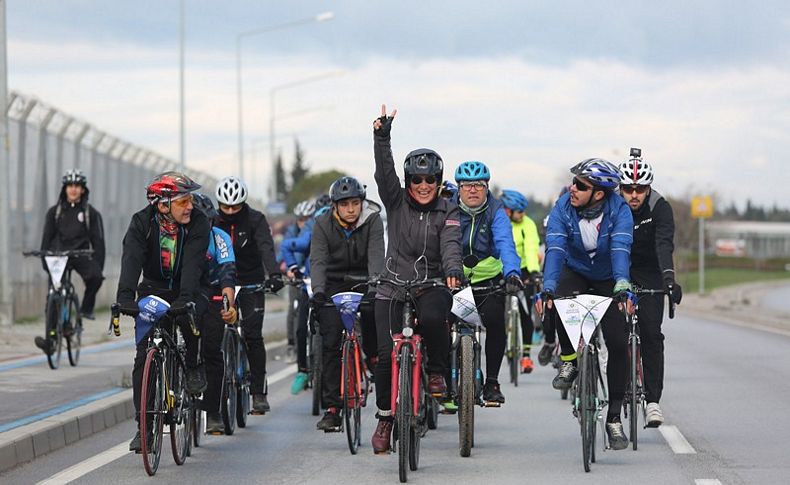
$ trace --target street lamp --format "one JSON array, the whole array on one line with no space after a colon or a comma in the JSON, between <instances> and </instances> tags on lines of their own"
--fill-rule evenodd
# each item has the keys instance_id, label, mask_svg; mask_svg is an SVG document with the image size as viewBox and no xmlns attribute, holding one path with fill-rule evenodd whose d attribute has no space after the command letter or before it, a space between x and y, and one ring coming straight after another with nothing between
<instances>
[{"instance_id":1,"label":"street lamp","mask_svg":"<svg viewBox=\"0 0 790 485\"><path fill-rule=\"evenodd\" d=\"M244 159L243 118L242 85L241 42L243 38L306 24L329 21L334 18L334 12L328 11L314 16L281 24L254 29L238 33L236 39L236 58L237 80L237 103L238 125L238 165L239 177L243 179L244 175Z\"/></svg>"}]
</instances>

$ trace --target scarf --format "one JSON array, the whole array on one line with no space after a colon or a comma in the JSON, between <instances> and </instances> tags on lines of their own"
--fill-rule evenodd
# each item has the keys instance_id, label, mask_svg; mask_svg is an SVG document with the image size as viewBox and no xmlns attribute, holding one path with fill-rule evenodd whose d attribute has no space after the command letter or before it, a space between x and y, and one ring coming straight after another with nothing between
<instances>
[{"instance_id":1,"label":"scarf","mask_svg":"<svg viewBox=\"0 0 790 485\"><path fill-rule=\"evenodd\" d=\"M485 200L482 204L475 208L472 208L463 203L459 196L458 199L458 204L459 208L468 214L474 216L485 211L487 208L488 199L487 196Z\"/></svg>"},{"instance_id":2,"label":"scarf","mask_svg":"<svg viewBox=\"0 0 790 485\"><path fill-rule=\"evenodd\" d=\"M167 216L160 213L156 213L156 220L159 226L160 242L160 260L162 273L165 278L169 280L173 278L176 255L178 229L178 225L174 220Z\"/></svg>"},{"instance_id":3,"label":"scarf","mask_svg":"<svg viewBox=\"0 0 790 485\"><path fill-rule=\"evenodd\" d=\"M577 213L584 219L588 219L589 220L594 219L601 215L603 211L605 198L596 204L591 206L587 206L577 209Z\"/></svg>"}]
</instances>

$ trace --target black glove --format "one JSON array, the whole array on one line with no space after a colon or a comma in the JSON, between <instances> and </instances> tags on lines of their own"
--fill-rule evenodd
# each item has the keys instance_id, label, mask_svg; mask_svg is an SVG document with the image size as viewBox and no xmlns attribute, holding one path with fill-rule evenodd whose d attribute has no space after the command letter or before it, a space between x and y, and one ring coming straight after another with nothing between
<instances>
[{"instance_id":1,"label":"black glove","mask_svg":"<svg viewBox=\"0 0 790 485\"><path fill-rule=\"evenodd\" d=\"M539 298L542 300L544 305L549 301L555 299L555 295L552 291L548 291L544 290L539 294Z\"/></svg>"},{"instance_id":2,"label":"black glove","mask_svg":"<svg viewBox=\"0 0 790 485\"><path fill-rule=\"evenodd\" d=\"M540 283L542 281L543 277L542 273L538 271L534 271L529 273L529 278L532 283L536 285Z\"/></svg>"},{"instance_id":3,"label":"black glove","mask_svg":"<svg viewBox=\"0 0 790 485\"><path fill-rule=\"evenodd\" d=\"M382 116L377 119L381 122L381 127L378 129L374 129L374 135L378 137L386 138L390 137L392 123L395 118L387 116Z\"/></svg>"},{"instance_id":4,"label":"black glove","mask_svg":"<svg viewBox=\"0 0 790 485\"><path fill-rule=\"evenodd\" d=\"M682 297L682 289L681 285L675 283L671 285L668 285L667 290L669 293L670 297L675 304L680 304Z\"/></svg>"},{"instance_id":5,"label":"black glove","mask_svg":"<svg viewBox=\"0 0 790 485\"><path fill-rule=\"evenodd\" d=\"M523 284L520 277L517 275L511 275L506 278L505 288L507 294L512 295L523 289Z\"/></svg>"},{"instance_id":6,"label":"black glove","mask_svg":"<svg viewBox=\"0 0 790 485\"><path fill-rule=\"evenodd\" d=\"M284 283L282 279L282 275L279 273L274 273L264 282L264 286L268 288L273 292L276 293L284 287Z\"/></svg>"},{"instance_id":7,"label":"black glove","mask_svg":"<svg viewBox=\"0 0 790 485\"><path fill-rule=\"evenodd\" d=\"M298 266L296 265L292 265L292 266L288 268L288 271L292 273L294 279L301 279L303 276L302 272L300 271Z\"/></svg>"},{"instance_id":8,"label":"black glove","mask_svg":"<svg viewBox=\"0 0 790 485\"><path fill-rule=\"evenodd\" d=\"M129 316L135 316L139 313L139 309L138 304L134 301L128 301L124 302L118 302L120 313Z\"/></svg>"},{"instance_id":9,"label":"black glove","mask_svg":"<svg viewBox=\"0 0 790 485\"><path fill-rule=\"evenodd\" d=\"M314 293L311 302L315 310L318 311L319 308L325 305L328 301L326 294L322 292Z\"/></svg>"}]
</instances>

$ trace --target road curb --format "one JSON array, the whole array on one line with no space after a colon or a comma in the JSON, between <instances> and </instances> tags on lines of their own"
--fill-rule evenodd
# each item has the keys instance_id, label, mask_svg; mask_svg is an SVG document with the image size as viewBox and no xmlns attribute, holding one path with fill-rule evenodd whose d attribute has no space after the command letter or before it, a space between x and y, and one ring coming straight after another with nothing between
<instances>
[{"instance_id":1,"label":"road curb","mask_svg":"<svg viewBox=\"0 0 790 485\"><path fill-rule=\"evenodd\" d=\"M4 432L0 434L0 473L78 441L134 417L131 388L116 394L45 419Z\"/></svg>"}]
</instances>

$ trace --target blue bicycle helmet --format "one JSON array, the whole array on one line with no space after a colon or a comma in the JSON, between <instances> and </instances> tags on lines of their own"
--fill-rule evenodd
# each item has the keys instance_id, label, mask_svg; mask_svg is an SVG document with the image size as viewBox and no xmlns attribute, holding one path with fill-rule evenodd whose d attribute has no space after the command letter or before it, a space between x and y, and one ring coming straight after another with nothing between
<instances>
[{"instance_id":1,"label":"blue bicycle helmet","mask_svg":"<svg viewBox=\"0 0 790 485\"><path fill-rule=\"evenodd\" d=\"M515 211L524 211L528 205L528 201L526 197L518 191L509 189L504 189L500 198L506 208Z\"/></svg>"},{"instance_id":2,"label":"blue bicycle helmet","mask_svg":"<svg viewBox=\"0 0 790 485\"><path fill-rule=\"evenodd\" d=\"M440 191L440 195L446 198L450 198L454 197L457 193L458 189L457 185L449 181L443 181Z\"/></svg>"},{"instance_id":3,"label":"blue bicycle helmet","mask_svg":"<svg viewBox=\"0 0 790 485\"><path fill-rule=\"evenodd\" d=\"M610 162L599 158L589 158L573 166L570 170L572 174L583 177L590 181L595 187L611 190L618 187L621 180L620 169Z\"/></svg>"},{"instance_id":4,"label":"blue bicycle helmet","mask_svg":"<svg viewBox=\"0 0 790 485\"><path fill-rule=\"evenodd\" d=\"M490 172L487 166L481 162L477 161L467 161L460 164L455 171L455 178L456 182L469 181L490 181Z\"/></svg>"}]
</instances>

